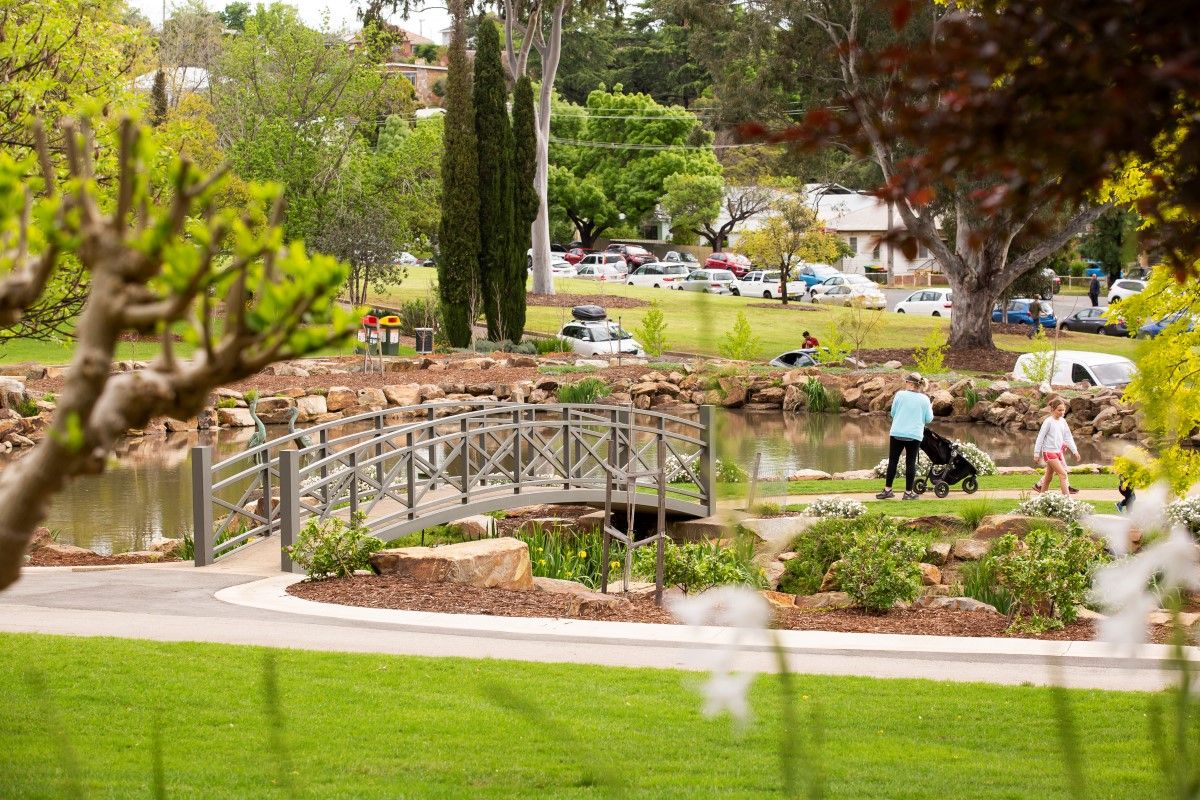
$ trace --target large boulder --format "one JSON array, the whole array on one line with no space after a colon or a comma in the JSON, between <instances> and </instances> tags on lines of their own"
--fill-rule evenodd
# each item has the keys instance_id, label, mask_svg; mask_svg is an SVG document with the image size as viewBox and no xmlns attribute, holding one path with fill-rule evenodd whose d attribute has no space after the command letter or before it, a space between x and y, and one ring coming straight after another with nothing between
<instances>
[{"instance_id":1,"label":"large boulder","mask_svg":"<svg viewBox=\"0 0 1200 800\"><path fill-rule=\"evenodd\" d=\"M923 585L929 586L941 584L942 580L942 575L941 571L937 566L927 563L920 563L919 566L921 573Z\"/></svg>"},{"instance_id":2,"label":"large boulder","mask_svg":"<svg viewBox=\"0 0 1200 800\"><path fill-rule=\"evenodd\" d=\"M329 388L326 394L326 402L328 412L339 412L347 408L358 404L358 396L356 392L348 387L342 386L334 386Z\"/></svg>"},{"instance_id":3,"label":"large boulder","mask_svg":"<svg viewBox=\"0 0 1200 800\"><path fill-rule=\"evenodd\" d=\"M404 385L385 385L382 390L388 404L395 406L414 406L421 403L421 386L417 382Z\"/></svg>"},{"instance_id":4,"label":"large boulder","mask_svg":"<svg viewBox=\"0 0 1200 800\"><path fill-rule=\"evenodd\" d=\"M918 609L943 609L999 614L998 610L989 604L967 597L926 596L918 598L913 602L911 608Z\"/></svg>"},{"instance_id":5,"label":"large boulder","mask_svg":"<svg viewBox=\"0 0 1200 800\"><path fill-rule=\"evenodd\" d=\"M0 382L0 408L13 409L27 401L28 397L23 377L1 377Z\"/></svg>"},{"instance_id":6,"label":"large boulder","mask_svg":"<svg viewBox=\"0 0 1200 800\"><path fill-rule=\"evenodd\" d=\"M514 538L505 537L434 547L413 547L383 550L374 553L370 558L371 567L379 574L400 576L418 581L458 583L483 588L500 588L514 590L531 590L534 586L527 544Z\"/></svg>"},{"instance_id":7,"label":"large boulder","mask_svg":"<svg viewBox=\"0 0 1200 800\"><path fill-rule=\"evenodd\" d=\"M378 406L382 407L387 405L389 401L385 394L380 388L374 387L366 387L358 390L357 395L357 405L364 406Z\"/></svg>"},{"instance_id":8,"label":"large boulder","mask_svg":"<svg viewBox=\"0 0 1200 800\"><path fill-rule=\"evenodd\" d=\"M950 416L954 411L954 397L949 391L941 390L932 393L930 397L933 412L935 416Z\"/></svg>"},{"instance_id":9,"label":"large boulder","mask_svg":"<svg viewBox=\"0 0 1200 800\"><path fill-rule=\"evenodd\" d=\"M218 408L216 411L218 424L222 427L250 427L255 424L247 408L235 408Z\"/></svg>"},{"instance_id":10,"label":"large boulder","mask_svg":"<svg viewBox=\"0 0 1200 800\"><path fill-rule=\"evenodd\" d=\"M1014 534L1021 539L1036 527L1045 527L1064 528L1063 523L1058 519L1012 514L998 514L984 517L975 531L972 538L988 542L1010 533Z\"/></svg>"},{"instance_id":11,"label":"large boulder","mask_svg":"<svg viewBox=\"0 0 1200 800\"><path fill-rule=\"evenodd\" d=\"M968 560L975 561L984 557L990 549L990 542L978 539L957 539L954 544L952 550L953 557L960 560Z\"/></svg>"},{"instance_id":12,"label":"large boulder","mask_svg":"<svg viewBox=\"0 0 1200 800\"><path fill-rule=\"evenodd\" d=\"M820 592L810 595L796 596L794 603L797 608L804 610L834 610L848 608L854 604L852 599L847 592L835 591L837 592Z\"/></svg>"},{"instance_id":13,"label":"large boulder","mask_svg":"<svg viewBox=\"0 0 1200 800\"><path fill-rule=\"evenodd\" d=\"M266 424L281 424L286 422L291 408L294 402L291 398L281 397L266 397L258 399L256 412L261 420Z\"/></svg>"},{"instance_id":14,"label":"large boulder","mask_svg":"<svg viewBox=\"0 0 1200 800\"><path fill-rule=\"evenodd\" d=\"M948 534L959 533L963 527L962 519L958 515L944 514L934 514L909 519L903 523L904 527L925 533L930 533L936 536L943 536Z\"/></svg>"},{"instance_id":15,"label":"large boulder","mask_svg":"<svg viewBox=\"0 0 1200 800\"><path fill-rule=\"evenodd\" d=\"M719 379L719 385L721 389L722 395L721 405L726 408L738 408L745 404L747 400L747 387L741 380L733 377L724 377Z\"/></svg>"},{"instance_id":16,"label":"large boulder","mask_svg":"<svg viewBox=\"0 0 1200 800\"><path fill-rule=\"evenodd\" d=\"M307 395L295 399L298 410L298 422L310 422L323 415L328 413L326 398L321 395Z\"/></svg>"}]
</instances>

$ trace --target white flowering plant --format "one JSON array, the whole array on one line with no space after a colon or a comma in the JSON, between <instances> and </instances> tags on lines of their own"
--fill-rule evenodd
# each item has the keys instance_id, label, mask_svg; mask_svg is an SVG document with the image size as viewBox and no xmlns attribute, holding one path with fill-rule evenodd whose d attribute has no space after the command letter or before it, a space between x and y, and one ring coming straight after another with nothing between
<instances>
[{"instance_id":1,"label":"white flowering plant","mask_svg":"<svg viewBox=\"0 0 1200 800\"><path fill-rule=\"evenodd\" d=\"M998 474L994 459L975 444L953 439L953 443L966 460L973 466L979 476L988 476ZM927 476L932 462L922 450L917 457L917 477ZM886 477L888 458L883 458L874 466L874 472L877 477ZM905 477L906 470L904 461L900 459L897 469L897 475L901 478Z\"/></svg>"},{"instance_id":2,"label":"white flowering plant","mask_svg":"<svg viewBox=\"0 0 1200 800\"><path fill-rule=\"evenodd\" d=\"M1070 523L1077 522L1094 514L1094 507L1087 503L1056 492L1045 492L1025 500L1016 507L1015 513L1028 516L1035 516L1056 518Z\"/></svg>"},{"instance_id":3,"label":"white flowering plant","mask_svg":"<svg viewBox=\"0 0 1200 800\"><path fill-rule=\"evenodd\" d=\"M1170 522L1181 525L1194 535L1200 532L1200 496L1175 501L1167 506L1165 514Z\"/></svg>"},{"instance_id":4,"label":"white flowering plant","mask_svg":"<svg viewBox=\"0 0 1200 800\"><path fill-rule=\"evenodd\" d=\"M852 519L859 517L866 513L867 509L864 503L851 498L837 497L824 497L811 502L804 510L804 515L812 517L818 517Z\"/></svg>"}]
</instances>

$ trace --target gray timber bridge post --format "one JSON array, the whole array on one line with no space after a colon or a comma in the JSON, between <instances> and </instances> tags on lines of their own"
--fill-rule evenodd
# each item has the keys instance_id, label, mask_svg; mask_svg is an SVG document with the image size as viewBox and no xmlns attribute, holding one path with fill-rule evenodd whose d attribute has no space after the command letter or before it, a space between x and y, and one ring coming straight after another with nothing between
<instances>
[{"instance_id":1,"label":"gray timber bridge post","mask_svg":"<svg viewBox=\"0 0 1200 800\"><path fill-rule=\"evenodd\" d=\"M213 563L252 540L279 534L282 570L294 569L286 550L308 520L344 519L361 511L372 534L385 540L471 515L538 503L614 503L699 518L715 513L712 407L700 407L698 420L650 410L598 405L543 405L480 401L469 403L449 401L372 412L289 433L214 464L210 446L192 449L193 519L197 567Z\"/></svg>"}]
</instances>

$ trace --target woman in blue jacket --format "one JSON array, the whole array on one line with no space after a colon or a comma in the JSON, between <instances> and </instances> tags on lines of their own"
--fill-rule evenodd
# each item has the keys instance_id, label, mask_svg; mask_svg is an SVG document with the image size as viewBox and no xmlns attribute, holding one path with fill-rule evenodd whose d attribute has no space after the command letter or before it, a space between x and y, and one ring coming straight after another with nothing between
<instances>
[{"instance_id":1,"label":"woman in blue jacket","mask_svg":"<svg viewBox=\"0 0 1200 800\"><path fill-rule=\"evenodd\" d=\"M879 499L889 499L895 496L892 487L896 475L901 451L905 456L905 491L902 499L916 499L918 495L913 490L918 450L924 434L924 426L933 420L933 414L930 400L921 390L926 380L918 373L914 372L905 377L905 388L895 394L890 413L893 420L890 431L889 454L885 489L875 496Z\"/></svg>"}]
</instances>

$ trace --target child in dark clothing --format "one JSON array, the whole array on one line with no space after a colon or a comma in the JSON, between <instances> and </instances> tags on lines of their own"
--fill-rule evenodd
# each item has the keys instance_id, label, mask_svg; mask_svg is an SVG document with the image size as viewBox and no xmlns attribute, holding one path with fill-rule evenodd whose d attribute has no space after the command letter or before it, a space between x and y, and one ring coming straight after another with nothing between
<instances>
[{"instance_id":1,"label":"child in dark clothing","mask_svg":"<svg viewBox=\"0 0 1200 800\"><path fill-rule=\"evenodd\" d=\"M1115 504L1119 513L1126 513L1131 509L1135 499L1135 492L1131 483L1122 475L1119 479L1118 490L1123 499Z\"/></svg>"}]
</instances>

